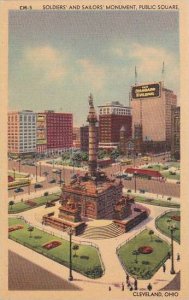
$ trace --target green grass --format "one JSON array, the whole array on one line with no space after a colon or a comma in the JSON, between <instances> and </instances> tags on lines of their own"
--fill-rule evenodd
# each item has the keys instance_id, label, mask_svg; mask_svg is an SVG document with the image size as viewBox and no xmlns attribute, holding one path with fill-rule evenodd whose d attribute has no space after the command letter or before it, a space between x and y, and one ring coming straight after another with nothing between
<instances>
[{"instance_id":1,"label":"green grass","mask_svg":"<svg viewBox=\"0 0 189 300\"><path fill-rule=\"evenodd\" d=\"M142 169L146 169L158 171L163 171L163 166L161 165L153 165L149 164L148 166L142 168ZM150 169L149 167L150 165Z\"/></svg>"},{"instance_id":2,"label":"green grass","mask_svg":"<svg viewBox=\"0 0 189 300\"><path fill-rule=\"evenodd\" d=\"M135 276L140 279L150 279L157 271L167 259L167 255L170 250L170 246L164 241L160 238L154 234L151 241L151 237L149 234L149 230L146 229L140 233L135 237L131 240L122 246L118 251L119 258L124 266L126 270L131 276ZM132 254L134 250L138 250L137 249L142 246L149 246L153 248L153 252L150 254L141 254L137 256L137 264L136 261L136 255Z\"/></svg>"},{"instance_id":3,"label":"green grass","mask_svg":"<svg viewBox=\"0 0 189 300\"><path fill-rule=\"evenodd\" d=\"M171 220L171 217L177 215L175 216L180 216L180 211L171 211L160 217L156 219L156 225L157 229L161 231L164 234L169 237L170 237L170 233L169 226L174 224L176 226L177 230L174 231L173 237L176 242L180 243L180 221ZM166 220L170 220L172 221L170 222Z\"/></svg>"},{"instance_id":4,"label":"green grass","mask_svg":"<svg viewBox=\"0 0 189 300\"><path fill-rule=\"evenodd\" d=\"M155 199L151 199L144 197L140 196L136 196L135 199L136 202L143 203L151 205L159 206L163 207L176 208L180 208L180 204L176 203L173 203L169 200L163 200Z\"/></svg>"},{"instance_id":5,"label":"green grass","mask_svg":"<svg viewBox=\"0 0 189 300\"><path fill-rule=\"evenodd\" d=\"M167 172L162 172L162 175L167 178L170 179L180 180L180 174L171 175L169 172L170 171L165 171Z\"/></svg>"},{"instance_id":6,"label":"green grass","mask_svg":"<svg viewBox=\"0 0 189 300\"><path fill-rule=\"evenodd\" d=\"M69 264L69 242L65 240L45 232L36 228L35 227L30 238L30 233L27 229L29 226L22 220L14 218L9 218L9 226L20 224L24 226L24 228L19 230L14 231L9 234L9 238L14 240L33 250L54 260L63 265L68 266ZM76 253L77 256L74 255L76 251L72 251L72 259L73 269L81 273L86 276L93 278L102 276L102 268L101 263L99 258L99 254L96 248L92 246L84 245L79 245L79 248ZM50 250L46 250L43 246L44 244L53 240L60 241L61 245L55 248ZM73 242L72 246L75 244Z\"/></svg>"},{"instance_id":7,"label":"green grass","mask_svg":"<svg viewBox=\"0 0 189 300\"><path fill-rule=\"evenodd\" d=\"M15 172L15 179L24 178L28 178L28 174L18 173L20 172ZM14 172L10 171L8 171L8 175L12 176L14 179Z\"/></svg>"},{"instance_id":8,"label":"green grass","mask_svg":"<svg viewBox=\"0 0 189 300\"><path fill-rule=\"evenodd\" d=\"M12 205L12 209L10 205L8 208L8 213L15 214L13 213L18 213L35 208L39 206L45 205L47 201L58 200L60 194L58 193L54 193L56 194L47 195L49 196L44 196L33 199L30 200L38 205L32 206L24 202L18 202Z\"/></svg>"}]
</instances>

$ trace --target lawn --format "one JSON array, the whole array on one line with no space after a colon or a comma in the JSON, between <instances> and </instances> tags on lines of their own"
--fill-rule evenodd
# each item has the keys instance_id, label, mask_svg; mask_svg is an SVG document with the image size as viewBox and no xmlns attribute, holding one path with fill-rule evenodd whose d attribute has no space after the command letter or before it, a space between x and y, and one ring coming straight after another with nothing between
<instances>
[{"instance_id":1,"label":"lawn","mask_svg":"<svg viewBox=\"0 0 189 300\"><path fill-rule=\"evenodd\" d=\"M9 233L9 238L10 238L37 252L50 258L65 266L69 266L69 242L65 240L45 232L36 228L35 227L30 238L30 232L27 230L29 226L23 220L15 218L9 218L9 226L19 224L25 227L22 229L16 230ZM86 245L79 245L79 249L76 252L76 257L75 255L75 251L72 251L72 261L73 269L79 272L88 277L92 278L96 278L101 277L103 273L98 251L95 247ZM57 247L50 250L43 248L44 244L53 240L60 241L61 245ZM74 243L72 243L73 248Z\"/></svg>"},{"instance_id":2,"label":"lawn","mask_svg":"<svg viewBox=\"0 0 189 300\"><path fill-rule=\"evenodd\" d=\"M35 208L42 205L46 204L47 201L58 200L60 195L59 193L54 193L56 194L47 195L49 196L44 196L33 199L31 199L31 201L36 203L35 207L28 204L25 202L18 202L12 205L12 209L10 205L8 208L8 213L14 214L12 213L18 213Z\"/></svg>"},{"instance_id":3,"label":"lawn","mask_svg":"<svg viewBox=\"0 0 189 300\"><path fill-rule=\"evenodd\" d=\"M25 174L17 172L15 172L15 179L24 178L28 178L28 174L25 173ZM14 172L10 171L8 171L8 175L13 177L14 179Z\"/></svg>"},{"instance_id":4,"label":"lawn","mask_svg":"<svg viewBox=\"0 0 189 300\"><path fill-rule=\"evenodd\" d=\"M175 231L173 235L174 240L179 243L180 243L180 221L172 220L171 217L174 216L180 216L180 211L171 211L160 217L156 219L156 226L158 230L159 230L164 234L169 237L170 237L170 231L168 227L173 224L175 225L177 229Z\"/></svg>"},{"instance_id":5,"label":"lawn","mask_svg":"<svg viewBox=\"0 0 189 300\"><path fill-rule=\"evenodd\" d=\"M146 169L158 171L163 171L163 167L165 166L160 165L156 164L158 165L153 165L149 164L148 166L142 168L142 169Z\"/></svg>"},{"instance_id":6,"label":"lawn","mask_svg":"<svg viewBox=\"0 0 189 300\"><path fill-rule=\"evenodd\" d=\"M170 171L165 171L167 172L162 172L162 175L167 178L169 179L180 180L180 174L171 175L169 172Z\"/></svg>"},{"instance_id":7,"label":"lawn","mask_svg":"<svg viewBox=\"0 0 189 300\"><path fill-rule=\"evenodd\" d=\"M150 230L146 229L140 233L132 239L124 244L118 251L118 255L127 272L132 276L136 276L139 279L150 279L157 271L162 265L166 261L168 252L170 251L170 247L167 243L157 236L155 234L151 236L149 234ZM136 259L136 255L132 254L134 250L138 250L138 248L143 246L147 246L152 248L153 252L149 254L141 254L137 255L137 261Z\"/></svg>"},{"instance_id":8,"label":"lawn","mask_svg":"<svg viewBox=\"0 0 189 300\"><path fill-rule=\"evenodd\" d=\"M149 204L152 205L165 207L176 208L180 208L180 204L176 203L172 203L171 200L165 200L155 199L151 199L144 197L140 196L136 196L135 199L136 202Z\"/></svg>"}]
</instances>

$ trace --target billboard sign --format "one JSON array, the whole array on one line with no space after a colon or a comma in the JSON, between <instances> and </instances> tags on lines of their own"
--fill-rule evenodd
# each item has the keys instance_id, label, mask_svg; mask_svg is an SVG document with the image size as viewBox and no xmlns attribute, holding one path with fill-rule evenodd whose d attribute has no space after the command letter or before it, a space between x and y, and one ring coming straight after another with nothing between
<instances>
[{"instance_id":1,"label":"billboard sign","mask_svg":"<svg viewBox=\"0 0 189 300\"><path fill-rule=\"evenodd\" d=\"M152 83L154 84L150 84L137 86L132 87L132 99L147 98L156 97L160 97L160 83Z\"/></svg>"}]
</instances>

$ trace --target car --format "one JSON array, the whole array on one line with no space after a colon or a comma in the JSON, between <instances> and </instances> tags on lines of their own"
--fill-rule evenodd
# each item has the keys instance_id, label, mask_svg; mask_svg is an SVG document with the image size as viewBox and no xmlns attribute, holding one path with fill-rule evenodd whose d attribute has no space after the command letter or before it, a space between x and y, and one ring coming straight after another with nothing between
<instances>
[{"instance_id":1,"label":"car","mask_svg":"<svg viewBox=\"0 0 189 300\"><path fill-rule=\"evenodd\" d=\"M55 206L55 203L51 201L48 201L45 206L47 209L47 207L51 207Z\"/></svg>"},{"instance_id":2,"label":"car","mask_svg":"<svg viewBox=\"0 0 189 300\"><path fill-rule=\"evenodd\" d=\"M132 177L127 177L129 176L125 177L124 176L124 180L132 180Z\"/></svg>"},{"instance_id":3,"label":"car","mask_svg":"<svg viewBox=\"0 0 189 300\"><path fill-rule=\"evenodd\" d=\"M43 187L42 186L42 184L36 183L34 186L35 189Z\"/></svg>"},{"instance_id":4,"label":"car","mask_svg":"<svg viewBox=\"0 0 189 300\"><path fill-rule=\"evenodd\" d=\"M56 181L57 180L53 179L48 182L50 183L56 183Z\"/></svg>"},{"instance_id":5,"label":"car","mask_svg":"<svg viewBox=\"0 0 189 300\"><path fill-rule=\"evenodd\" d=\"M145 193L145 190L144 189L140 189L139 192L141 193Z\"/></svg>"},{"instance_id":6,"label":"car","mask_svg":"<svg viewBox=\"0 0 189 300\"><path fill-rule=\"evenodd\" d=\"M65 183L64 182L64 180L60 180L56 183L59 184Z\"/></svg>"},{"instance_id":7,"label":"car","mask_svg":"<svg viewBox=\"0 0 189 300\"><path fill-rule=\"evenodd\" d=\"M14 192L16 193L23 192L25 190L19 187L15 189Z\"/></svg>"}]
</instances>

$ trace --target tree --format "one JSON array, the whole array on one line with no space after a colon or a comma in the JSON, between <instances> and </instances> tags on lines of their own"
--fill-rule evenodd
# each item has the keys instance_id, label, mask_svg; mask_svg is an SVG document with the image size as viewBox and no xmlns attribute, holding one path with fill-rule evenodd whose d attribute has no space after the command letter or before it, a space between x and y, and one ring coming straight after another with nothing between
<instances>
[{"instance_id":1,"label":"tree","mask_svg":"<svg viewBox=\"0 0 189 300\"><path fill-rule=\"evenodd\" d=\"M74 256L76 257L77 256L76 253L79 248L79 245L75 244L75 246L74 244L72 248L75 252Z\"/></svg>"},{"instance_id":2,"label":"tree","mask_svg":"<svg viewBox=\"0 0 189 300\"><path fill-rule=\"evenodd\" d=\"M9 201L9 205L11 208L12 211L12 206L13 206L15 202L12 200Z\"/></svg>"},{"instance_id":3,"label":"tree","mask_svg":"<svg viewBox=\"0 0 189 300\"><path fill-rule=\"evenodd\" d=\"M151 229L148 233L151 237L151 242L152 240L152 236L154 235L154 231L152 230Z\"/></svg>"},{"instance_id":4,"label":"tree","mask_svg":"<svg viewBox=\"0 0 189 300\"><path fill-rule=\"evenodd\" d=\"M132 254L136 256L135 261L137 264L138 262L138 255L141 253L137 250L133 250Z\"/></svg>"},{"instance_id":5,"label":"tree","mask_svg":"<svg viewBox=\"0 0 189 300\"><path fill-rule=\"evenodd\" d=\"M34 232L34 227L33 226L29 226L27 230L30 232L30 236L29 236L31 239L32 235L33 230Z\"/></svg>"}]
</instances>

